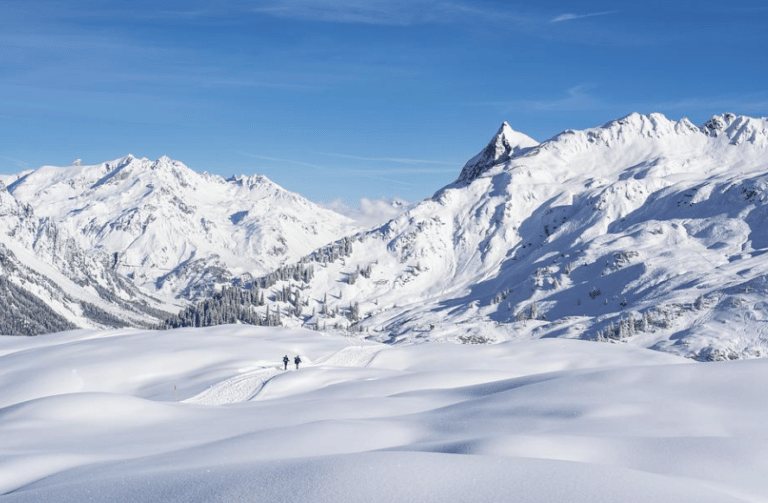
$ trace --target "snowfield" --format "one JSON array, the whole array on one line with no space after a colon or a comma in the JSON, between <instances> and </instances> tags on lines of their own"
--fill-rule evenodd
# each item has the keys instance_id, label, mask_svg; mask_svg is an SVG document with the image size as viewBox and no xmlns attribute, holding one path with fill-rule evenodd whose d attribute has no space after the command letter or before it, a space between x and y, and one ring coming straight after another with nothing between
<instances>
[{"instance_id":1,"label":"snowfield","mask_svg":"<svg viewBox=\"0 0 768 503\"><path fill-rule=\"evenodd\" d=\"M231 325L205 329L73 331L28 338L0 337L0 502L136 502L159 501L208 502L443 502L448 501L519 502L765 502L768 495L768 359L704 363L629 345L552 338L485 345L427 344L390 346L321 332ZM282 356L302 356L301 368L282 371Z\"/></svg>"}]
</instances>

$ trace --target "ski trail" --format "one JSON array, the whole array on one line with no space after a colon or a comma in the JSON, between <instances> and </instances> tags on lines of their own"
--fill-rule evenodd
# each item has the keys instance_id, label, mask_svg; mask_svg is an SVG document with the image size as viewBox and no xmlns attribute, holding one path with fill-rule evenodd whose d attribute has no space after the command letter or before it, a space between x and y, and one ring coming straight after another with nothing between
<instances>
[{"instance_id":1,"label":"ski trail","mask_svg":"<svg viewBox=\"0 0 768 503\"><path fill-rule=\"evenodd\" d=\"M186 403L204 405L222 405L245 402L254 397L263 387L265 383L280 372L277 368L267 368L238 375L215 384L194 396L182 401L182 403Z\"/></svg>"},{"instance_id":2,"label":"ski trail","mask_svg":"<svg viewBox=\"0 0 768 503\"><path fill-rule=\"evenodd\" d=\"M383 347L376 345L364 346L352 346L344 348L323 360L317 361L317 365L343 367L366 367Z\"/></svg>"},{"instance_id":3,"label":"ski trail","mask_svg":"<svg viewBox=\"0 0 768 503\"><path fill-rule=\"evenodd\" d=\"M282 371L276 368L264 368L238 375L212 385L207 389L190 398L183 400L182 403L205 405L224 405L244 402L253 399L261 390L267 382ZM303 365L302 368L317 366L352 367L366 367L383 347L375 345L369 346L353 346L347 347L312 365Z\"/></svg>"}]
</instances>

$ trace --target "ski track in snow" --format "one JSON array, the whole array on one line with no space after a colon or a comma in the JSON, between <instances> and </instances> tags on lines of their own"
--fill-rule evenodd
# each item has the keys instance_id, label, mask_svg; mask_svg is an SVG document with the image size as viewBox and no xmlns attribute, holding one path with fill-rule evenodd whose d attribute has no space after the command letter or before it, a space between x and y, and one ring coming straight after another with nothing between
<instances>
[{"instance_id":1,"label":"ski track in snow","mask_svg":"<svg viewBox=\"0 0 768 503\"><path fill-rule=\"evenodd\" d=\"M248 401L256 397L267 382L283 371L278 367L267 367L235 376L215 384L194 396L182 401L184 403L202 405L222 405L238 403ZM366 367L382 348L377 345L372 346L351 346L343 349L320 361L315 365L304 365L311 367L320 365L328 367Z\"/></svg>"},{"instance_id":2,"label":"ski track in snow","mask_svg":"<svg viewBox=\"0 0 768 503\"><path fill-rule=\"evenodd\" d=\"M349 367L367 367L374 357L382 348L380 345L373 345L371 346L351 346L343 349L325 359L318 362L324 366Z\"/></svg>"},{"instance_id":3,"label":"ski track in snow","mask_svg":"<svg viewBox=\"0 0 768 503\"><path fill-rule=\"evenodd\" d=\"M258 370L238 375L213 385L204 391L188 399L181 401L185 403L204 405L223 405L244 402L249 400L255 396L261 390L265 383L280 372L277 368L263 368Z\"/></svg>"}]
</instances>

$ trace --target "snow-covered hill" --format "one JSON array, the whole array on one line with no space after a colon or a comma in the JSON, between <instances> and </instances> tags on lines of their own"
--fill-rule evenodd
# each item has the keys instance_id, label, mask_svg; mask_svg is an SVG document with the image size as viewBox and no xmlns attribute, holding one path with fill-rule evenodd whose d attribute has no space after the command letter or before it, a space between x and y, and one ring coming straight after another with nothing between
<instances>
[{"instance_id":1,"label":"snow-covered hill","mask_svg":"<svg viewBox=\"0 0 768 503\"><path fill-rule=\"evenodd\" d=\"M767 495L768 359L704 364L641 348L558 339L522 341L470 347L450 344L425 344L396 347L304 330L222 325L204 329L178 329L161 334L139 330L75 331L30 338L0 337L0 500L4 503L62 503L130 501L316 503L361 502L596 502L757 503ZM283 371L282 355L301 355L303 365Z\"/></svg>"},{"instance_id":2,"label":"snow-covered hill","mask_svg":"<svg viewBox=\"0 0 768 503\"><path fill-rule=\"evenodd\" d=\"M768 302L768 264L763 256L768 247L768 120L724 114L697 128L686 119L674 122L659 114L634 114L593 129L565 132L540 145L504 124L486 148L466 164L457 181L383 226L352 237L349 253L315 263L312 281L278 281L271 289L283 312L293 312L291 291L301 294L302 306L300 322L319 326L350 325L390 342L446 339L469 343L531 337L570 337L623 341L703 359L763 356L768 348Z\"/></svg>"},{"instance_id":3,"label":"snow-covered hill","mask_svg":"<svg viewBox=\"0 0 768 503\"><path fill-rule=\"evenodd\" d=\"M210 295L216 285L228 283L232 277L246 274L261 275L287 262L292 262L313 249L353 231L354 222L336 213L317 206L298 195L284 190L263 176L224 178L206 173L200 174L166 157L154 161L127 156L121 159L85 167L78 161L67 167L45 166L20 176L7 187L20 202L33 206L38 215L49 218L76 238L80 247L110 254L117 272L152 294L196 299Z\"/></svg>"}]
</instances>

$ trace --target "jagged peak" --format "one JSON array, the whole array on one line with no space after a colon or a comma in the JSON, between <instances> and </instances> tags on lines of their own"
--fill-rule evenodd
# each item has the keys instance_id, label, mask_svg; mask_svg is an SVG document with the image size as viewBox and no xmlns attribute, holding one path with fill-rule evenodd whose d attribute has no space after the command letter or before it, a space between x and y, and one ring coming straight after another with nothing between
<instances>
[{"instance_id":1,"label":"jagged peak","mask_svg":"<svg viewBox=\"0 0 768 503\"><path fill-rule=\"evenodd\" d=\"M626 116L609 122L597 129L612 131L622 134L634 133L649 137L659 137L671 134L677 134L694 133L700 130L686 118L677 121L667 118L664 114L656 112L648 114L643 114L634 112Z\"/></svg>"},{"instance_id":2,"label":"jagged peak","mask_svg":"<svg viewBox=\"0 0 768 503\"><path fill-rule=\"evenodd\" d=\"M0 216L4 217L9 214L18 215L16 216L23 215L30 217L35 213L29 204L23 204L18 201L13 194L9 191L4 183L0 180Z\"/></svg>"},{"instance_id":3,"label":"jagged peak","mask_svg":"<svg viewBox=\"0 0 768 503\"><path fill-rule=\"evenodd\" d=\"M701 126L700 130L704 133L711 137L719 137L724 136L729 139L731 144L738 145L747 142L757 145L764 146L768 146L768 118L755 118L739 115L732 113L725 113L723 114L714 116Z\"/></svg>"},{"instance_id":4,"label":"jagged peak","mask_svg":"<svg viewBox=\"0 0 768 503\"><path fill-rule=\"evenodd\" d=\"M729 113L714 116L699 128L686 118L676 121L669 119L661 113L653 113L645 115L635 112L624 117L610 122L601 127L587 130L593 138L615 138L620 134L628 135L632 133L642 136L659 138L665 136L675 134L696 134L703 133L711 137L727 137L734 146L747 142L758 145L768 145L768 118L756 118ZM612 133L606 137L606 132Z\"/></svg>"},{"instance_id":5,"label":"jagged peak","mask_svg":"<svg viewBox=\"0 0 768 503\"><path fill-rule=\"evenodd\" d=\"M280 187L264 175L256 174L250 176L242 174L238 175L233 175L227 179L227 182L233 183L247 188L262 187L264 186L269 187Z\"/></svg>"},{"instance_id":6,"label":"jagged peak","mask_svg":"<svg viewBox=\"0 0 768 503\"><path fill-rule=\"evenodd\" d=\"M91 189L120 182L128 177L139 178L149 178L148 182L155 183L151 180L157 177L159 173L166 172L175 177L182 186L188 186L196 173L182 163L171 159L167 156L162 156L153 162L145 157L139 158L129 154L123 157L92 166L82 166L82 173L90 172L86 179L94 182L90 185Z\"/></svg>"},{"instance_id":7,"label":"jagged peak","mask_svg":"<svg viewBox=\"0 0 768 503\"><path fill-rule=\"evenodd\" d=\"M161 156L153 161L146 157L138 158L130 154L126 156L109 162L103 163L108 173L104 179L114 176L117 172L129 169L136 176L154 176L150 173L157 172L166 172L173 173L182 182L187 183L189 178L198 173L181 162L172 159L166 155Z\"/></svg>"},{"instance_id":8,"label":"jagged peak","mask_svg":"<svg viewBox=\"0 0 768 503\"><path fill-rule=\"evenodd\" d=\"M701 127L702 131L713 136L717 136L718 132L724 131L739 117L738 115L728 112L723 114L713 116L705 123Z\"/></svg>"},{"instance_id":9,"label":"jagged peak","mask_svg":"<svg viewBox=\"0 0 768 503\"><path fill-rule=\"evenodd\" d=\"M592 145L607 147L616 147L642 140L654 140L679 136L699 135L702 131L685 117L677 121L667 118L664 114L658 113L643 114L634 112L623 117L608 122L601 126L579 130L567 130L557 135L542 144L544 148L565 151L582 151Z\"/></svg>"},{"instance_id":10,"label":"jagged peak","mask_svg":"<svg viewBox=\"0 0 768 503\"><path fill-rule=\"evenodd\" d=\"M154 169L166 167L174 167L190 169L180 161L174 160L167 155L163 155L158 158L150 164L150 169Z\"/></svg>"},{"instance_id":11,"label":"jagged peak","mask_svg":"<svg viewBox=\"0 0 768 503\"><path fill-rule=\"evenodd\" d=\"M538 142L523 133L513 130L505 120L495 135L484 149L465 164L456 183L468 183L475 179L494 165L506 162L531 148L538 146Z\"/></svg>"},{"instance_id":12,"label":"jagged peak","mask_svg":"<svg viewBox=\"0 0 768 503\"><path fill-rule=\"evenodd\" d=\"M103 166L105 170L110 171L116 171L121 169L138 160L136 157L131 154L128 154L124 156L110 161L103 162L100 164L94 166ZM71 166L74 166L87 168L90 166L82 166L82 164L78 165L73 163Z\"/></svg>"}]
</instances>

